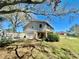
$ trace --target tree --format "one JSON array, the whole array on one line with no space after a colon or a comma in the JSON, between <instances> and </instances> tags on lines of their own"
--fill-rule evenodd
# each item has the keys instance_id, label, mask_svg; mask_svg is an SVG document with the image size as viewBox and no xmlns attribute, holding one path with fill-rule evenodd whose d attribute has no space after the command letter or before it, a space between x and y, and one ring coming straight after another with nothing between
<instances>
[{"instance_id":1,"label":"tree","mask_svg":"<svg viewBox=\"0 0 79 59\"><path fill-rule=\"evenodd\" d=\"M56 11L56 9L59 3L63 1L59 0L0 0L0 14L8 14L16 12L25 12L29 13L27 12L31 13L33 12L26 11L21 9L17 9L7 10L5 9L9 6L14 6L21 3L26 4L38 5L38 4L42 5L40 4L45 4L43 3L47 1L49 4L50 5L52 5L53 2L54 4L53 10ZM61 10L63 11L61 13L57 12L51 13L58 16L60 15L63 15L71 13L75 13L79 11L78 9L74 9L76 10L71 10L65 11ZM65 6L64 5L64 7L65 7Z\"/></svg>"},{"instance_id":2,"label":"tree","mask_svg":"<svg viewBox=\"0 0 79 59\"><path fill-rule=\"evenodd\" d=\"M0 29L2 29L2 23L5 19L2 17L0 17Z\"/></svg>"},{"instance_id":3,"label":"tree","mask_svg":"<svg viewBox=\"0 0 79 59\"><path fill-rule=\"evenodd\" d=\"M23 13L14 13L12 14L4 16L9 19L6 20L10 20L8 21L12 24L11 25L12 32L16 32L17 27L24 26L24 25L26 21L25 14Z\"/></svg>"},{"instance_id":4,"label":"tree","mask_svg":"<svg viewBox=\"0 0 79 59\"><path fill-rule=\"evenodd\" d=\"M46 0L0 0L0 9L4 7L9 5L13 5L17 4L22 3L35 4L39 4L45 1Z\"/></svg>"},{"instance_id":5,"label":"tree","mask_svg":"<svg viewBox=\"0 0 79 59\"><path fill-rule=\"evenodd\" d=\"M49 19L51 19L52 16L58 17L61 16L72 13L77 13L79 10L77 9L67 10L66 11L64 7L59 9L56 8L60 5L58 4L62 2L61 0L1 0L0 5L0 17L1 15L5 17L6 17L6 14L8 19L9 17L12 21L11 22L15 21L16 24L16 21L12 18L16 18L16 14L18 13L18 14L22 13L26 15L25 16L27 19L25 20L29 20L28 19L29 16L32 20L32 15L31 14L37 15L41 15L45 16ZM47 8L51 10L47 11L45 7L43 6L46 5L49 7ZM19 19L22 17L19 15L20 18ZM24 6L26 7L21 7ZM18 19L17 21L19 21ZM22 6L19 6L20 5ZM10 10L10 8L11 8L11 9ZM61 9L61 10L60 11L60 9ZM12 14L13 14L13 15L12 16ZM21 20L22 20L22 19L21 18Z\"/></svg>"},{"instance_id":6,"label":"tree","mask_svg":"<svg viewBox=\"0 0 79 59\"><path fill-rule=\"evenodd\" d=\"M53 2L54 2L54 11L56 11L56 7L58 6L58 3L62 2L60 0L1 0L0 3L0 9L3 9L5 7L10 5L13 6L17 4L23 3L30 4L41 4L45 2L46 1L50 4ZM17 12L25 12L19 9L14 9L12 10L1 10L0 13L1 14L5 14Z\"/></svg>"},{"instance_id":7,"label":"tree","mask_svg":"<svg viewBox=\"0 0 79 59\"><path fill-rule=\"evenodd\" d=\"M23 20L21 19L25 17L23 16L26 16L27 20L29 15L31 17L28 13L32 12L31 11L27 9L23 10L20 8L16 8L20 6L17 6L21 3L23 3L28 4L29 7L29 4L38 4L42 3L46 0L1 0L0 3L0 15L5 17L9 19L8 20L12 23L13 32L17 31L15 30L17 26L21 23L22 23ZM22 15L19 13L23 13L27 15L21 16L23 17L19 16ZM20 14L21 15L19 15L19 14Z\"/></svg>"},{"instance_id":8,"label":"tree","mask_svg":"<svg viewBox=\"0 0 79 59\"><path fill-rule=\"evenodd\" d=\"M31 4L39 4L45 1L46 0L0 0L0 9L4 8L5 7L10 5L14 5L22 3ZM18 10L14 9L16 10L8 10L10 11L6 10L8 11L2 10L1 9L0 14L12 13L17 11L20 12L22 10Z\"/></svg>"}]
</instances>

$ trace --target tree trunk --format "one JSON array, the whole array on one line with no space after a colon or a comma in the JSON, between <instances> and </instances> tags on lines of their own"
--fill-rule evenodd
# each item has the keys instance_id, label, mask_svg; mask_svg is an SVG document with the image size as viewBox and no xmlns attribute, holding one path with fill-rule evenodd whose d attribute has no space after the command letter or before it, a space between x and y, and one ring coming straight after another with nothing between
<instances>
[{"instance_id":1,"label":"tree trunk","mask_svg":"<svg viewBox=\"0 0 79 59\"><path fill-rule=\"evenodd\" d=\"M14 23L12 26L12 31L15 32L16 32L16 25Z\"/></svg>"}]
</instances>

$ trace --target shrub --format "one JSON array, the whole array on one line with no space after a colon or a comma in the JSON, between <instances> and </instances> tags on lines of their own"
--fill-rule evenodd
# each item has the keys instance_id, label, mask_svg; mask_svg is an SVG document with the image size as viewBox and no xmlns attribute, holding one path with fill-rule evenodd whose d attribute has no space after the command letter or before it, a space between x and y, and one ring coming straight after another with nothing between
<instances>
[{"instance_id":1,"label":"shrub","mask_svg":"<svg viewBox=\"0 0 79 59\"><path fill-rule=\"evenodd\" d=\"M58 42L59 41L59 37L58 34L50 33L48 33L48 38L47 36L46 41L48 41L53 42L51 41L55 42Z\"/></svg>"},{"instance_id":2,"label":"shrub","mask_svg":"<svg viewBox=\"0 0 79 59\"><path fill-rule=\"evenodd\" d=\"M11 38L1 37L0 42L0 47L4 47L7 46L12 43L12 42Z\"/></svg>"}]
</instances>

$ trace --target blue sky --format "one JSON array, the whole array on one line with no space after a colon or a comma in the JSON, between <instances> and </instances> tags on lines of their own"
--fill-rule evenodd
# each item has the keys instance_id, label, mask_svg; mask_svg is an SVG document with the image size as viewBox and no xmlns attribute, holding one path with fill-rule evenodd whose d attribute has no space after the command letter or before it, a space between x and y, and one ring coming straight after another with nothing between
<instances>
[{"instance_id":1,"label":"blue sky","mask_svg":"<svg viewBox=\"0 0 79 59\"><path fill-rule=\"evenodd\" d=\"M51 23L54 28L56 32L64 31L68 31L73 25L78 24L79 24L79 15L75 14L71 13L73 14L70 14L63 16L60 17L48 16L52 19L48 22L50 22L50 25ZM79 0L62 0L61 5L60 3L58 8L63 8L65 5L65 8L66 10L79 9ZM46 16L39 15L38 14L37 19L41 20L39 19L44 19L42 20L46 19ZM47 8L47 10L48 10L48 9Z\"/></svg>"},{"instance_id":2,"label":"blue sky","mask_svg":"<svg viewBox=\"0 0 79 59\"><path fill-rule=\"evenodd\" d=\"M71 16L68 15L67 16L63 16L63 18L61 17L52 17L50 21L48 20L52 26L53 28L54 26L54 30L57 32L68 31L73 25L78 24L79 24L79 17L74 17L73 19L69 17ZM47 17L39 16L38 17L39 21L41 19L45 20L46 18ZM54 19L53 20L53 18L54 18Z\"/></svg>"},{"instance_id":3,"label":"blue sky","mask_svg":"<svg viewBox=\"0 0 79 59\"><path fill-rule=\"evenodd\" d=\"M70 30L69 29L69 28L76 24L79 24L79 15L75 14L71 13L73 14L69 14L64 16L59 17L58 15L58 17L50 16L48 16L52 19L49 21L50 23L54 28L54 30L57 32ZM63 1L59 4L58 9L60 9L64 7L64 5L66 10L79 9L79 0L60 0ZM41 15L31 15L36 18L33 19L41 20L45 20L49 19L45 16ZM7 29L9 26L8 22L7 21L5 22L4 23L3 27ZM21 27L16 30L19 32L23 31L22 30L22 27ZM49 10L50 9L46 7L47 9L45 10Z\"/></svg>"}]
</instances>

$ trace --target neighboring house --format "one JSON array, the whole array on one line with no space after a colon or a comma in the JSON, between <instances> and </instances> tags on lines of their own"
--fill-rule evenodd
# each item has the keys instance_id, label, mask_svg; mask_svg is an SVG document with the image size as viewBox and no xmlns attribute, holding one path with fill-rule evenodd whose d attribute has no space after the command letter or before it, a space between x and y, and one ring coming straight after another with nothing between
<instances>
[{"instance_id":1,"label":"neighboring house","mask_svg":"<svg viewBox=\"0 0 79 59\"><path fill-rule=\"evenodd\" d=\"M25 38L26 37L28 39L39 39L46 38L47 37L47 33L50 32L52 32L54 29L49 23L45 21L41 21L35 20L36 21L31 21L24 27L24 31L26 34Z\"/></svg>"},{"instance_id":2,"label":"neighboring house","mask_svg":"<svg viewBox=\"0 0 79 59\"><path fill-rule=\"evenodd\" d=\"M72 34L75 35L79 36L79 25L75 24L77 25L75 25L71 27L69 32L68 33L72 35Z\"/></svg>"},{"instance_id":3,"label":"neighboring house","mask_svg":"<svg viewBox=\"0 0 79 59\"><path fill-rule=\"evenodd\" d=\"M5 30L1 30L0 28L0 40L3 35L4 37L9 38L15 40L19 39L23 39L26 33L21 32L21 33L16 32L16 33L13 32L7 29Z\"/></svg>"},{"instance_id":4,"label":"neighboring house","mask_svg":"<svg viewBox=\"0 0 79 59\"><path fill-rule=\"evenodd\" d=\"M59 32L58 34L63 35L67 34L64 32Z\"/></svg>"}]
</instances>

